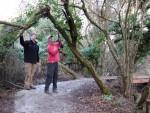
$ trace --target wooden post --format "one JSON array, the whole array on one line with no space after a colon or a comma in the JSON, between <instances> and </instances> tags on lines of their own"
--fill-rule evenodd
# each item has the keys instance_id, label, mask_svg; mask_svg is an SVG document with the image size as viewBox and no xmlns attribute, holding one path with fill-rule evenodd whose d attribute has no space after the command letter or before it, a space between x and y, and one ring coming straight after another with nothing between
<instances>
[{"instance_id":1,"label":"wooden post","mask_svg":"<svg viewBox=\"0 0 150 113\"><path fill-rule=\"evenodd\" d=\"M146 113L150 113L150 109L149 111L150 107L149 109L150 103L150 99L147 99L146 102Z\"/></svg>"}]
</instances>

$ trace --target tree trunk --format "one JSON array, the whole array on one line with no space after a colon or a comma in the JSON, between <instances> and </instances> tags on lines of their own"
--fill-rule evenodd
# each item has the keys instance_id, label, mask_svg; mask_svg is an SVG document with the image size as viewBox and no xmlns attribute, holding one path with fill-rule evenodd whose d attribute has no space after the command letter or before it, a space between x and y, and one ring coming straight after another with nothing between
<instances>
[{"instance_id":1,"label":"tree trunk","mask_svg":"<svg viewBox=\"0 0 150 113\"><path fill-rule=\"evenodd\" d=\"M109 89L107 88L99 78L97 75L95 70L92 64L85 58L80 53L77 49L76 46L73 46L70 36L68 36L66 32L64 30L57 22L51 14L50 13L48 17L54 25L57 30L59 31L66 41L69 47L77 59L84 65L86 66L84 67L88 67L87 68L96 82L98 86L99 86L102 91L102 93L109 95L110 93Z\"/></svg>"},{"instance_id":2,"label":"tree trunk","mask_svg":"<svg viewBox=\"0 0 150 113\"><path fill-rule=\"evenodd\" d=\"M150 88L148 86L144 87L144 88L142 92L141 97L138 103L137 102L137 107L142 107L143 105L143 103L145 103L148 97L150 92Z\"/></svg>"},{"instance_id":3,"label":"tree trunk","mask_svg":"<svg viewBox=\"0 0 150 113\"><path fill-rule=\"evenodd\" d=\"M149 108L150 104L150 100L149 98L146 102L146 113L149 113L150 109Z\"/></svg>"},{"instance_id":4,"label":"tree trunk","mask_svg":"<svg viewBox=\"0 0 150 113\"><path fill-rule=\"evenodd\" d=\"M70 69L68 67L61 63L59 63L60 68L61 67L70 74L72 75L73 79L77 79L78 78L77 74L78 75L77 73Z\"/></svg>"},{"instance_id":5,"label":"tree trunk","mask_svg":"<svg viewBox=\"0 0 150 113\"><path fill-rule=\"evenodd\" d=\"M71 50L79 61L84 65L86 66L89 71L96 82L99 87L102 91L102 93L106 94L107 95L111 94L110 93L110 91L109 90L99 78L96 73L96 71L92 64L80 54L78 50L74 47L70 45L69 46Z\"/></svg>"},{"instance_id":6,"label":"tree trunk","mask_svg":"<svg viewBox=\"0 0 150 113\"><path fill-rule=\"evenodd\" d=\"M130 82L129 84L130 79L129 76L125 75L122 76L122 80L123 86L122 84L123 88L123 94L125 97L129 97L130 95L129 96L130 92Z\"/></svg>"}]
</instances>

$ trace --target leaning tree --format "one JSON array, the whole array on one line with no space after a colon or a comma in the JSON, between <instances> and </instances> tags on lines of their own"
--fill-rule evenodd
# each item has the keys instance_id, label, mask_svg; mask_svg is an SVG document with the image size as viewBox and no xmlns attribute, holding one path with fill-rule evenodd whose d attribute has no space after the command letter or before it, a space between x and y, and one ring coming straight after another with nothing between
<instances>
[{"instance_id":1,"label":"leaning tree","mask_svg":"<svg viewBox=\"0 0 150 113\"><path fill-rule=\"evenodd\" d=\"M49 1L45 0L44 3L40 4L39 5L39 9L34 12L30 17L28 21L23 25L20 25L16 23L11 23L3 21L0 21L0 24L3 24L17 28L18 33L16 37L14 37L14 41L22 34L27 30L37 23L39 19L43 18L47 18L48 19L52 22L54 26L66 41L68 46L77 59L84 65L86 66L89 71L99 87L104 94L110 94L110 92L109 90L100 79L98 76L96 71L94 67L90 61L82 55L78 49L78 44L77 46L78 39L80 36L80 34L78 28L78 23L77 25L78 20L73 12L76 10L72 10L75 8L70 7L70 3L69 0L65 0L60 2L53 1ZM54 15L54 13L52 13L56 11L56 8L57 10L58 8L60 13L61 11L61 17L58 17L58 15ZM62 24L62 20L59 18L64 18L63 22ZM65 23L65 26L62 26L63 23ZM56 2L58 6L57 8L56 7ZM11 42L10 46L12 44ZM63 4L58 4L61 3ZM52 4L49 4L50 3Z\"/></svg>"},{"instance_id":2,"label":"leaning tree","mask_svg":"<svg viewBox=\"0 0 150 113\"><path fill-rule=\"evenodd\" d=\"M131 87L132 75L134 65L140 48L143 44L141 46L141 43L143 39L143 28L145 27L144 22L144 21L148 19L148 14L147 12L149 8L150 4L148 0L145 1L135 0L95 0L95 2L91 1L81 0L82 4L83 5L78 5L74 4L69 6L71 7L75 7L82 10L89 21L100 30L101 33L105 36L108 47L119 68L122 81L123 91L124 96L129 96ZM114 27L113 34L118 34L119 36L119 40L121 40L122 50L121 54L120 55L112 38L111 40L110 34L112 34L112 30L110 30L111 25L116 25L112 27ZM99 6L95 8L96 4L97 5ZM149 43L149 42L150 41L146 42ZM96 18L93 17L98 17Z\"/></svg>"}]
</instances>

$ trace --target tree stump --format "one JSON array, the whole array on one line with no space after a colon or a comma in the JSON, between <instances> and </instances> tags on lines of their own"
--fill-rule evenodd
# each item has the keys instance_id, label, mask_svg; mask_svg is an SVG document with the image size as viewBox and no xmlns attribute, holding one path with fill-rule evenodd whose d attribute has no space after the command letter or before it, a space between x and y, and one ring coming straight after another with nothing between
<instances>
[{"instance_id":1,"label":"tree stump","mask_svg":"<svg viewBox=\"0 0 150 113\"><path fill-rule=\"evenodd\" d=\"M150 113L150 109L149 111L150 107L149 109L150 103L150 99L147 99L146 102L146 113Z\"/></svg>"},{"instance_id":2,"label":"tree stump","mask_svg":"<svg viewBox=\"0 0 150 113\"><path fill-rule=\"evenodd\" d=\"M137 104L137 107L140 108L142 107L143 108L144 101L145 103L148 98L149 94L150 89L149 91L149 86L147 86L143 88L140 100L139 101Z\"/></svg>"}]
</instances>

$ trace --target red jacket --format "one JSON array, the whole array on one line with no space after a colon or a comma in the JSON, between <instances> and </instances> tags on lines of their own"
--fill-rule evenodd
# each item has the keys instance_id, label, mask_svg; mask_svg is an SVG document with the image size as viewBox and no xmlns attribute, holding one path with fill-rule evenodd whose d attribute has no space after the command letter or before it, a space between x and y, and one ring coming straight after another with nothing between
<instances>
[{"instance_id":1,"label":"red jacket","mask_svg":"<svg viewBox=\"0 0 150 113\"><path fill-rule=\"evenodd\" d=\"M59 42L51 42L50 44L49 42L47 49L48 47L48 63L53 63L61 61L60 60L60 54L59 50L61 46L61 43Z\"/></svg>"}]
</instances>

